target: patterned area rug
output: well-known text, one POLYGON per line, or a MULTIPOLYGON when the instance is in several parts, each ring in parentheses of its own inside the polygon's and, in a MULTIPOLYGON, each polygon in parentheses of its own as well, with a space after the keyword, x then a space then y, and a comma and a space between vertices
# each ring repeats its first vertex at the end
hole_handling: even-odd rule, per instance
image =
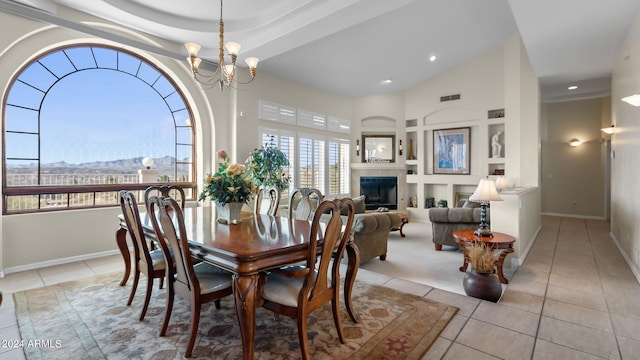
MULTIPOLYGON (((150 306, 144 321, 138 321, 144 294, 145 280, 141 279, 136 296, 131 306, 126 306, 130 285, 121 288, 118 284, 122 274, 114 273, 82 280, 55 285, 14 294, 18 322, 27 359, 182 359, 188 339, 189 317, 188 303, 177 296, 167 336, 158 337, 164 311, 166 292, 155 284, 150 306)), ((353 300, 361 321, 354 325, 344 310, 342 317, 347 343, 341 345, 334 325, 329 304, 311 314, 308 319, 309 348, 314 359, 421 359, 458 309, 454 307, 382 287, 355 282, 353 300)), ((216 310, 213 303, 204 304, 193 359, 238 359, 242 357, 240 337, 232 297, 222 299, 222 309, 216 310)), ((255 359, 297 359, 301 358, 295 320, 283 317, 276 321, 270 311, 260 308, 257 313, 255 351, 255 359)))

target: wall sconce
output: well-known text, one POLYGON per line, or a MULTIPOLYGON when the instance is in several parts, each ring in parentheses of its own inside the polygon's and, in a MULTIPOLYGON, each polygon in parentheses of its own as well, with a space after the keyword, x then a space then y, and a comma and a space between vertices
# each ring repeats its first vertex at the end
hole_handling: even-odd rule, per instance
POLYGON ((359 156, 360 154, 360 146, 359 139, 356 139, 356 155, 359 156))
POLYGON ((579 140, 577 139, 573 139, 569 141, 569 145, 573 147, 577 147, 581 145, 583 143, 579 140))
POLYGON ((621 100, 629 104, 637 107, 640 106, 640 94, 633 94, 633 95, 622 98, 621 100))
POLYGON ((403 155, 403 150, 402 141, 400 138, 399 143, 399 155, 403 155))
POLYGON ((609 135, 611 135, 615 133, 616 131, 615 125, 613 124, 609 127, 601 128, 600 130, 605 133, 609 135))

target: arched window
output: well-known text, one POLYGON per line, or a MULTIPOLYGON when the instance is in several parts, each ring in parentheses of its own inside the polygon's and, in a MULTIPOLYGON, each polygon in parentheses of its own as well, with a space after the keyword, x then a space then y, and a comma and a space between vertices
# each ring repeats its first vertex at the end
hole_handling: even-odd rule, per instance
POLYGON ((130 52, 100 45, 82 45, 60 48, 42 55, 24 67, 11 84, 4 103, 3 182, 4 214, 88 207, 112 206, 117 204, 117 191, 121 189, 142 190, 152 183, 170 182, 184 187, 189 197, 193 199, 194 181, 194 133, 191 112, 182 94, 168 76, 148 61, 130 52), (154 159, 154 165, 148 169, 141 164, 144 158, 154 159))

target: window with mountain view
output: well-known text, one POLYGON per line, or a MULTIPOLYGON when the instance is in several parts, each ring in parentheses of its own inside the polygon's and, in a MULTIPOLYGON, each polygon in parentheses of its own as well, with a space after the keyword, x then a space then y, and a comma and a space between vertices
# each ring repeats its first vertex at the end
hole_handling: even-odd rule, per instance
POLYGON ((154 158, 153 170, 158 172, 157 177, 146 182, 171 182, 186 187, 191 198, 194 185, 194 137, 190 111, 184 98, 171 79, 155 66, 141 57, 123 50, 102 46, 86 45, 66 47, 49 52, 26 65, 19 73, 11 85, 4 103, 4 171, 3 176, 4 214, 85 207, 110 206, 118 204, 117 191, 121 189, 140 190, 149 185, 142 182, 138 171, 143 169, 142 158, 154 158))

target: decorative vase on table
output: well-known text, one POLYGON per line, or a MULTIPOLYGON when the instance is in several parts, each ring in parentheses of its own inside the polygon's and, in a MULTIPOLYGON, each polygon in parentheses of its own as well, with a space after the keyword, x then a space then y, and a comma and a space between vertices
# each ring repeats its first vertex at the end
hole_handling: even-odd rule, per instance
POLYGON ((243 204, 238 202, 224 204, 216 203, 217 213, 217 220, 222 223, 229 224, 237 224, 241 222, 241 211, 243 204))

